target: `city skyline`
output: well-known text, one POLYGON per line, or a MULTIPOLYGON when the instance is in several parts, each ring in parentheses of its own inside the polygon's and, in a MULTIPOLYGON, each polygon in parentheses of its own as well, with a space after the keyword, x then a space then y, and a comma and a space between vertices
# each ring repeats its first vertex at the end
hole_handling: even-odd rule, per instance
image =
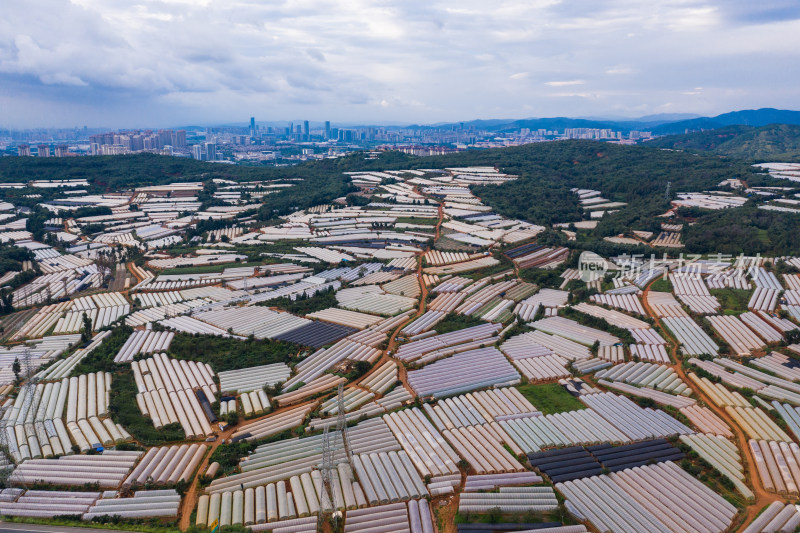
POLYGON ((0 27, 0 128, 94 126, 162 128, 193 124, 220 124, 256 117, 319 117, 338 123, 430 123, 503 117, 604 116, 636 117, 650 114, 683 112, 710 116, 730 110, 766 107, 797 108, 795 64, 800 46, 800 6, 786 0, 759 3, 713 0, 664 0, 657 2, 501 2, 490 7, 478 2, 333 2, 323 7, 298 1, 286 5, 239 2, 169 0, 122 6, 98 0, 41 0, 5 8, 0 27))

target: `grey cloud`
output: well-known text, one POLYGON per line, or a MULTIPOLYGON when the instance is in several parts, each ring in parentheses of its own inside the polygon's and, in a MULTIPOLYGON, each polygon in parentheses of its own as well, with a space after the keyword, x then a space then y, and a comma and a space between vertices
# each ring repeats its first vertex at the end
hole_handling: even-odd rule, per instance
MULTIPOLYGON (((759 3, 741 0, 494 0, 363 0, 264 2, 253 0, 141 0, 137 4, 107 0, 32 0, 5 6, 0 25, 0 80, 14 81, 1 92, 5 101, 39 101, 43 108, 67 107, 57 115, 80 123, 97 108, 97 115, 128 120, 134 107, 159 124, 192 116, 194 121, 232 120, 258 109, 268 114, 338 120, 427 122, 500 116, 560 115, 661 112, 665 106, 675 110, 710 113, 757 105, 797 106, 787 86, 797 86, 800 75, 784 65, 797 63, 800 45, 800 7, 795 0, 777 0, 759 3)), ((26 124, 31 118, 11 104, 0 118, 11 124, 26 124)))
POLYGON ((742 24, 765 23, 780 22, 800 19, 800 4, 795 0, 769 0, 761 1, 739 0, 718 0, 715 4, 724 16, 729 20, 742 24))
POLYGON ((325 56, 320 50, 316 49, 308 49, 305 51, 308 56, 313 59, 320 62, 324 62, 326 60, 325 56))

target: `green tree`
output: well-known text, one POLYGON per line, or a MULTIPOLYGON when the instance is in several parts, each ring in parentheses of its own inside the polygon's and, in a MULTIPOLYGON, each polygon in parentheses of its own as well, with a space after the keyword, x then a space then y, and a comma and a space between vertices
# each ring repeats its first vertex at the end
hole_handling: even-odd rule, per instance
POLYGON ((82 316, 83 316, 83 325, 81 329, 81 339, 83 343, 87 343, 91 340, 92 332, 92 322, 85 311, 82 316))
POLYGON ((796 329, 791 330, 786 332, 785 336, 787 344, 795 344, 800 342, 800 330, 796 329))
POLYGON ((3 290, 0 294, 0 313, 4 314, 8 314, 14 312, 13 301, 13 292, 10 290, 3 290))

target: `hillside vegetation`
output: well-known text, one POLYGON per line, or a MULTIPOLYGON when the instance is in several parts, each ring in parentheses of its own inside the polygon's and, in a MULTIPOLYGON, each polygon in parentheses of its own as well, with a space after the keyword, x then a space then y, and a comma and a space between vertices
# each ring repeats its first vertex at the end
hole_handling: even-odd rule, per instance
MULTIPOLYGON (((421 158, 395 152, 386 153, 372 161, 365 161, 360 157, 352 156, 338 160, 337 165, 343 170, 377 170, 454 167, 459 166, 494 166, 508 173, 517 175, 521 178, 502 185, 476 187, 474 192, 502 215, 541 224, 579 220, 581 212, 577 196, 570 191, 573 187, 599 189, 607 199, 632 204, 619 213, 620 217, 636 216, 637 212, 662 213, 669 207, 664 197, 667 182, 671 182, 671 192, 703 190, 715 186, 722 180, 734 177, 746 177, 750 186, 774 180, 757 173, 745 162, 686 153, 666 151, 644 146, 626 146, 588 141, 575 140, 531 144, 515 147, 470 151, 440 156, 421 158)), ((616 215, 603 220, 612 226, 616 215)))
POLYGON ((799 215, 762 210, 750 204, 740 208, 715 211, 708 211, 697 219, 695 224, 684 228, 684 240, 687 252, 694 253, 726 254, 737 255, 741 253, 770 255, 774 256, 795 255, 800 248, 800 234, 797 230, 800 219, 799 215))
POLYGON ((680 135, 673 135, 660 138, 647 142, 648 146, 679 150, 702 151, 737 158, 761 161, 800 161, 800 126, 784 124, 773 124, 761 127, 741 126, 731 126, 723 128, 680 135))
POLYGON ((163 156, 145 153, 127 155, 60 158, 9 157, 0 159, 0 182, 24 182, 30 180, 43 180, 86 179, 97 189, 117 190, 128 187, 137 187, 174 182, 203 181, 214 178, 242 181, 273 179, 287 176, 273 168, 260 168, 204 162, 186 158, 163 156))
POLYGON ((703 117, 660 124, 651 130, 658 135, 679 134, 690 131, 717 129, 735 125, 742 125, 756 127, 761 127, 773 124, 789 124, 800 125, 800 111, 786 110, 771 108, 763 108, 752 110, 742 110, 730 112, 711 117, 703 117))
MULTIPOLYGON (((235 180, 281 180, 294 185, 265 197, 258 211, 260 220, 271 220, 300 209, 329 202, 354 190, 344 172, 350 171, 487 166, 495 167, 520 178, 502 185, 472 187, 474 192, 501 215, 543 225, 581 220, 586 217, 572 188, 599 189, 607 200, 628 203, 625 207, 602 218, 596 230, 579 232, 579 239, 568 244, 605 253, 616 253, 621 250, 601 238, 635 229, 658 232, 663 219, 655 218, 671 207, 665 194, 669 182, 672 199, 677 192, 711 190, 726 178, 744 178, 750 186, 787 184, 754 169, 748 160, 719 157, 716 152, 726 147, 744 152, 756 149, 748 139, 769 139, 769 128, 734 127, 725 130, 685 136, 682 146, 695 152, 659 149, 669 141, 659 140, 648 146, 627 146, 581 140, 537 143, 515 147, 469 151, 433 157, 417 157, 394 151, 367 160, 361 153, 288 167, 240 167, 146 154, 127 156, 47 159, 29 158, 0 158, 0 181, 23 181, 27 179, 53 179, 86 178, 94 192, 113 190, 118 187, 220 178, 235 180)), ((797 218, 789 215, 755 213, 747 219, 751 225, 737 239, 725 234, 725 223, 738 222, 734 213, 702 215, 701 224, 686 235, 687 248, 693 249, 743 246, 746 252, 787 250, 791 240, 782 224, 784 220, 797 218)), ((799 128, 792 126, 777 126, 772 129, 785 137, 799 128)), ((550 231, 551 245, 565 244, 563 234, 550 231)), ((0 194, 19 195, 28 193, 31 189, 5 189, 0 194)))
MULTIPOLYGON (((586 141, 532 144, 509 150, 500 166, 520 175, 520 179, 498 187, 490 186, 476 188, 476 194, 504 215, 515 218, 519 217, 542 224, 580 220, 577 196, 569 190, 574 187, 600 190, 606 199, 630 203, 627 208, 603 220, 600 226, 609 226, 602 234, 618 233, 615 221, 635 217, 641 212, 646 216, 663 213, 669 206, 664 197, 668 181, 673 192, 702 190, 715 186, 724 179, 736 176, 753 175, 749 167, 739 162, 646 148, 594 143, 586 141), (522 156, 518 162, 514 155, 522 156)), ((627 226, 636 221, 626 220, 623 225, 627 226)))
MULTIPOLYGON (((569 191, 573 187, 600 189, 609 200, 647 204, 645 211, 654 212, 665 207, 663 196, 667 181, 672 182, 672 191, 697 190, 715 185, 721 180, 752 172, 746 164, 637 146, 624 146, 586 141, 561 141, 490 150, 476 150, 434 157, 417 157, 397 152, 388 152, 373 160, 365 160, 361 152, 338 159, 310 162, 290 167, 254 167, 226 165, 149 154, 97 157, 53 158, 30 158, 10 157, 0 159, 0 182, 26 181, 33 179, 88 179, 91 192, 105 192, 128 187, 162 184, 178 181, 206 181, 216 178, 238 181, 269 180, 292 180, 293 186, 265 197, 258 217, 267 220, 303 208, 328 202, 351 191, 345 171, 426 168, 481 165, 495 166, 522 178, 502 186, 478 187, 475 192, 502 214, 542 224, 580 220, 581 212, 577 197, 569 191)), ((5 189, 10 201, 19 202, 28 189, 5 189)))
MULTIPOLYGON (((132 155, 60 158, 0 157, 0 182, 26 182, 30 180, 44 180, 85 179, 90 183, 89 192, 98 193, 117 191, 121 189, 178 182, 207 181, 213 179, 222 179, 240 182, 245 181, 279 181, 292 180, 293 186, 267 196, 260 214, 261 218, 268 219, 303 208, 326 203, 351 191, 347 177, 340 173, 332 161, 311 162, 291 167, 258 167, 231 165, 198 161, 191 159, 141 153, 132 155)), ((2 194, 16 205, 35 206, 36 200, 26 199, 25 195, 34 192, 45 195, 44 200, 62 193, 55 189, 39 189, 33 191, 25 189, 3 189, 2 194)))
MULTIPOLYGON (((752 167, 750 161, 733 158, 722 158, 712 153, 675 151, 659 149, 654 146, 627 146, 576 140, 532 144, 509 148, 463 152, 444 156, 420 158, 394 152, 385 153, 372 162, 351 156, 338 161, 337 165, 346 170, 424 168, 435 168, 476 165, 497 167, 520 178, 505 184, 473 187, 475 194, 502 215, 543 225, 581 220, 585 216, 571 187, 597 189, 609 200, 627 202, 627 206, 602 218, 595 230, 578 232, 578 240, 567 242, 562 233, 549 232, 547 245, 560 245, 593 250, 604 255, 619 253, 651 253, 653 249, 641 246, 618 245, 603 241, 603 237, 624 233, 633 229, 659 232, 663 218, 657 218, 671 207, 665 196, 668 182, 672 199, 679 192, 693 192, 715 189, 721 181, 731 178, 744 178, 750 186, 787 186, 786 181, 774 179, 752 167)), ((688 229, 684 239, 688 249, 697 252, 791 253, 797 249, 792 233, 798 217, 792 214, 761 211, 752 206, 743 212, 739 209, 722 212, 699 211, 699 224, 688 229)))

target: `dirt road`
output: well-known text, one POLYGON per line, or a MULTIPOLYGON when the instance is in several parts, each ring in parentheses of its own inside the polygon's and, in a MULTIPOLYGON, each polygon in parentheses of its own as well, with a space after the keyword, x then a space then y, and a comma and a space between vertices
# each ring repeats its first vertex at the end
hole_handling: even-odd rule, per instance
MULTIPOLYGON (((358 381, 363 381, 387 361, 391 359, 390 353, 394 353, 397 348, 397 342, 396 338, 404 327, 415 319, 425 313, 426 309, 426 302, 429 291, 423 280, 422 271, 423 266, 422 255, 418 257, 416 273, 417 279, 421 289, 420 300, 418 307, 417 312, 395 328, 389 335, 387 347, 384 351, 379 359, 369 372, 358 381)), ((407 389, 410 390, 407 381, 407 372, 403 364, 398 364, 398 378, 407 389)), ((443 209, 442 204, 439 204, 438 213, 438 218, 436 226, 436 236, 434 242, 440 237, 440 228, 443 221, 443 209)))
MULTIPOLYGON (((255 422, 279 412, 283 409, 293 408, 308 402, 304 402, 293 406, 276 410, 264 416, 246 421, 219 434, 217 440, 211 445, 211 449, 200 465, 194 478, 181 503, 179 526, 181 530, 187 529, 191 524, 191 514, 196 506, 197 500, 201 493, 199 486, 198 477, 207 469, 210 458, 216 449, 236 431, 240 430, 255 422)), ((358 381, 361 381, 370 375, 385 362, 390 359, 390 352, 394 353, 397 347, 397 338, 402 328, 425 312, 428 289, 422 278, 422 257, 418 256, 416 275, 421 288, 420 301, 417 312, 395 328, 389 335, 387 348, 383 352, 380 358, 368 373, 358 381)), ((407 374, 403 365, 399 363, 399 379, 407 389, 409 388, 406 380, 407 374)), ((439 230, 443 217, 443 210, 440 203, 439 210, 439 217, 436 225, 438 238, 439 230)))
POLYGON ((642 300, 646 313, 653 318, 665 337, 671 342, 670 354, 675 363, 670 365, 676 372, 684 383, 690 387, 696 396, 710 409, 729 425, 735 436, 735 440, 743 459, 743 465, 747 479, 756 499, 747 506, 743 522, 740 529, 742 529, 754 519, 764 507, 775 501, 782 501, 778 495, 766 491, 761 483, 751 451, 748 445, 748 438, 744 432, 722 407, 716 405, 692 380, 688 378, 678 355, 678 341, 664 325, 659 317, 654 313, 647 300, 647 296, 653 283, 658 280, 654 280, 643 290, 642 300))

